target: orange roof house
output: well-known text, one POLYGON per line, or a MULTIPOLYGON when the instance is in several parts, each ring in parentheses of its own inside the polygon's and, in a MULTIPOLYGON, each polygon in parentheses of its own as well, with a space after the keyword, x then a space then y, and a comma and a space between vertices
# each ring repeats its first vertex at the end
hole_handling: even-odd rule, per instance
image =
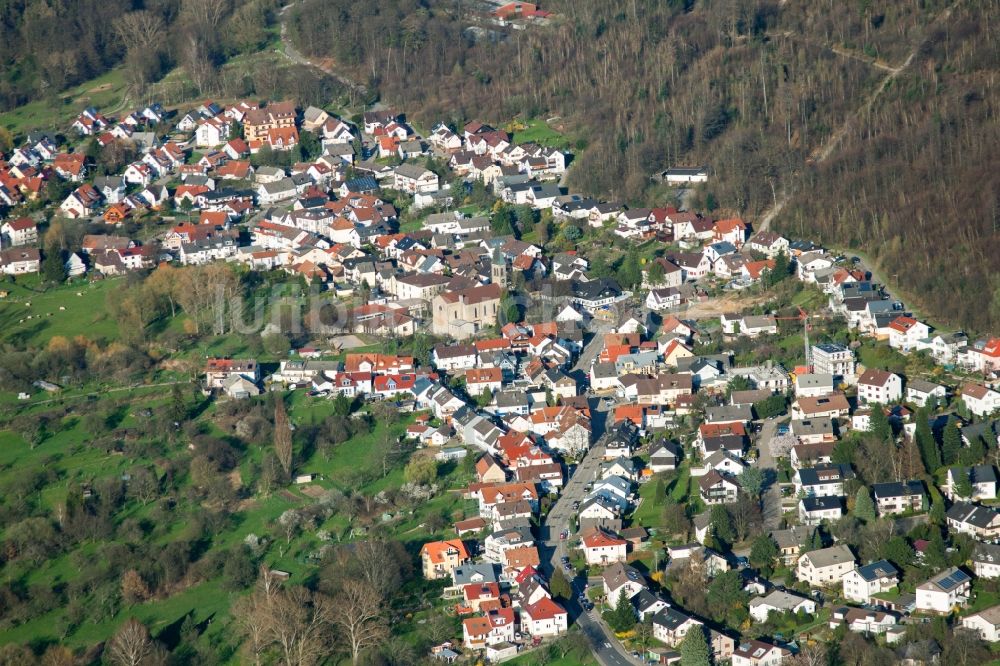
POLYGON ((470 555, 463 541, 458 539, 430 542, 424 544, 420 551, 420 556, 422 561, 424 577, 428 579, 439 579, 449 577, 453 569, 470 560, 470 555))
POLYGON ((110 206, 106 211, 103 216, 104 221, 109 224, 118 224, 124 221, 129 216, 130 210, 123 204, 117 203, 110 206))

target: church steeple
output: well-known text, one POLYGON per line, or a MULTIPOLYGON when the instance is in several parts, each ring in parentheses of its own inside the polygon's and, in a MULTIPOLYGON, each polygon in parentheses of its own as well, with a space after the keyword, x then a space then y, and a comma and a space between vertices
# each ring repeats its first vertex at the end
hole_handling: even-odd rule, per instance
POLYGON ((493 251, 491 263, 491 281, 496 284, 506 286, 508 282, 508 269, 506 260, 498 248, 493 251))

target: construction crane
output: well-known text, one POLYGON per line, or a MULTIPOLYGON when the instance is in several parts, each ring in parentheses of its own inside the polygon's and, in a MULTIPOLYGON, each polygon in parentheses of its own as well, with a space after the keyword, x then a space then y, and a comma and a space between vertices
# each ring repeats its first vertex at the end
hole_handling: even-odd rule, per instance
POLYGON ((810 327, 809 318, 817 318, 828 319, 831 315, 817 314, 809 314, 800 306, 796 306, 799 313, 797 316, 780 317, 775 317, 776 321, 803 321, 804 342, 805 362, 811 373, 812 367, 812 357, 811 346, 809 342, 809 331, 810 327))

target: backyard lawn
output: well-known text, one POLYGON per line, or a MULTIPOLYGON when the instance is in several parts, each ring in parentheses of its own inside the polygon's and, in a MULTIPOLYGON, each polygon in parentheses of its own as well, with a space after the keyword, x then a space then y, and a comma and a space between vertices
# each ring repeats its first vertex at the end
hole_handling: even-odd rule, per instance
POLYGON ((570 145, 570 140, 566 136, 551 128, 545 120, 541 119, 531 119, 523 123, 527 127, 519 130, 515 130, 513 140, 517 143, 526 143, 533 142, 545 146, 563 149, 567 149, 570 145))

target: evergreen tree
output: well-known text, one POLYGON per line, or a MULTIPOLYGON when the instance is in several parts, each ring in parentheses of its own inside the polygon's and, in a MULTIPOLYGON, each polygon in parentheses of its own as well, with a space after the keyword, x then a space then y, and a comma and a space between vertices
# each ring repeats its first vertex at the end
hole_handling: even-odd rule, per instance
POLYGON ((550 590, 553 596, 562 599, 570 599, 572 596, 572 589, 570 584, 563 572, 560 568, 556 568, 550 580, 550 590))
POLYGON ((612 629, 617 633, 623 633, 628 631, 633 628, 637 620, 633 607, 624 587, 620 592, 616 601, 615 608, 609 613, 607 613, 605 618, 612 629))
POLYGON ((62 250, 55 246, 50 246, 45 255, 41 270, 43 276, 46 281, 56 284, 62 283, 67 277, 65 266, 65 262, 62 250))
POLYGON ((760 570, 764 576, 768 576, 773 572, 775 561, 780 553, 776 543, 769 534, 762 534, 753 541, 749 557, 749 561, 752 566, 760 570))
POLYGON ((501 307, 504 318, 504 323, 518 323, 521 319, 521 309, 516 300, 516 299, 508 295, 501 303, 501 307))
POLYGON ((640 285, 642 280, 641 264, 638 250, 633 247, 629 250, 617 272, 617 277, 621 286, 626 289, 634 289, 640 285))
POLYGON ((663 265, 658 261, 654 261, 649 266, 647 270, 647 279, 650 286, 655 286, 660 284, 663 282, 665 275, 665 271, 663 265))
POLYGON ((981 437, 973 437, 968 446, 961 449, 958 457, 961 464, 967 466, 973 466, 981 463, 986 454, 986 449, 981 437))
POLYGON ((188 413, 188 406, 179 383, 173 383, 171 390, 170 420, 177 423, 182 423, 186 420, 188 413))
POLYGON ((681 666, 710 666, 711 662, 709 648, 703 625, 698 625, 691 628, 685 636, 679 647, 681 666))
POLYGON ((929 473, 932 473, 941 467, 942 463, 941 457, 941 453, 935 440, 931 429, 930 422, 931 412, 927 407, 917 411, 916 422, 915 438, 924 466, 929 473))
POLYGON ((929 518, 931 522, 937 525, 941 525, 945 522, 946 514, 943 501, 935 501, 937 502, 932 502, 929 513, 929 518))
POLYGON ((963 499, 967 500, 971 498, 974 491, 970 476, 971 470, 964 468, 953 468, 954 482, 954 491, 957 496, 963 499))
POLYGON ((942 462, 946 465, 952 465, 957 462, 962 446, 961 434, 957 425, 957 419, 954 417, 950 417, 943 430, 942 437, 942 462))
POLYGON ((495 235, 501 236, 514 234, 514 216, 509 206, 500 206, 494 213, 491 220, 491 229, 495 235))
POLYGON ((857 446, 855 438, 849 437, 840 440, 835 445, 831 457, 832 463, 852 465, 857 446))
POLYGON ((900 536, 895 536, 885 543, 880 552, 880 556, 885 559, 900 567, 908 566, 912 563, 915 556, 914 550, 906 540, 906 539, 900 536))
POLYGON ((716 505, 712 507, 710 514, 710 521, 715 537, 727 546, 731 545, 736 540, 736 534, 729 514, 726 508, 721 505, 716 505))
POLYGON ((857 490, 855 499, 854 510, 854 514, 858 519, 867 524, 875 521, 877 517, 875 504, 868 489, 863 486, 857 490))
POLYGON ((748 595, 743 591, 741 577, 739 572, 735 570, 730 570, 720 574, 713 579, 708 587, 707 600, 713 619, 731 626, 738 626, 747 616, 746 604, 748 595))
POLYGON ((780 252, 775 258, 775 267, 767 272, 765 281, 768 287, 775 285, 790 275, 791 265, 788 255, 784 252, 780 252))
POLYGON ((876 403, 871 405, 871 414, 869 422, 868 432, 880 442, 887 442, 892 441, 893 437, 892 427, 881 405, 876 403))
POLYGON ((744 493, 755 501, 759 501, 765 482, 765 476, 763 471, 758 467, 747 467, 736 479, 744 493))
POLYGON ((813 532, 808 545, 808 549, 811 551, 819 550, 825 547, 825 541, 823 533, 820 527, 817 527, 813 532))

